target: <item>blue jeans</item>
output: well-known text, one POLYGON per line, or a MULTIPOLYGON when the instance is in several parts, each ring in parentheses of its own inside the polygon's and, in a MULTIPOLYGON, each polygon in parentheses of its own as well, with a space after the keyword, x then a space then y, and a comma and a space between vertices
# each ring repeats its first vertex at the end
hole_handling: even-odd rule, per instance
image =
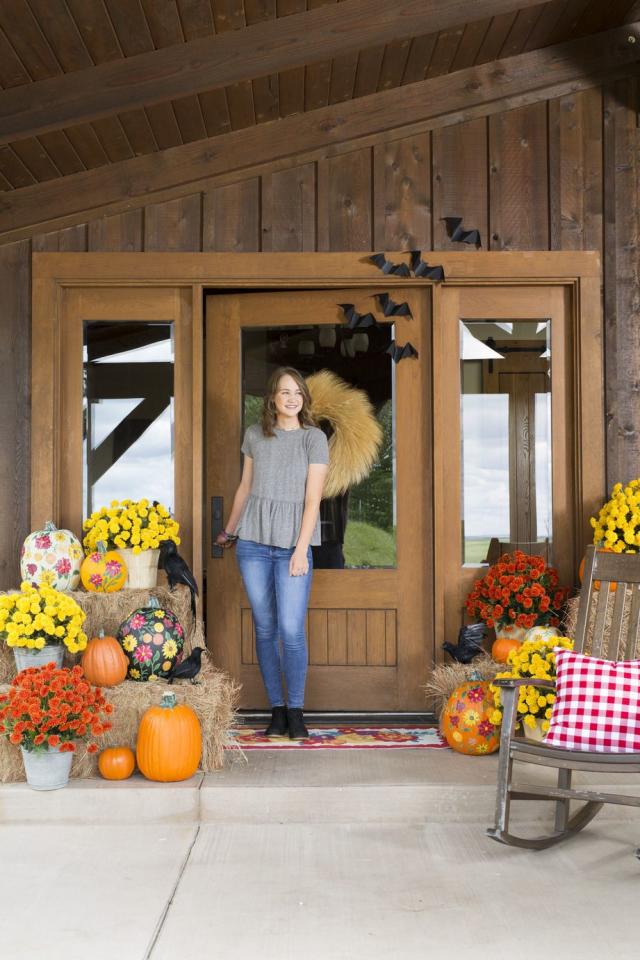
POLYGON ((289 576, 289 563, 295 548, 283 548, 240 539, 235 547, 239 568, 252 610, 255 625, 257 657, 271 707, 285 704, 281 675, 284 670, 288 696, 288 705, 292 708, 302 708, 308 660, 305 630, 305 622, 312 577, 312 551, 308 548, 309 571, 305 576, 289 576), (281 661, 279 639, 282 643, 283 656, 281 661))

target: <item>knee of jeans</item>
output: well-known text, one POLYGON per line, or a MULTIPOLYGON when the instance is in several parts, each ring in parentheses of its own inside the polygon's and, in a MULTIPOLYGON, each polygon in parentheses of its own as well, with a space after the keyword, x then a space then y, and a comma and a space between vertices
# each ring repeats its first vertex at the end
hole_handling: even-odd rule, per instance
POLYGON ((279 623, 279 633, 285 648, 296 648, 305 644, 306 640, 305 636, 304 623, 293 621, 279 623))

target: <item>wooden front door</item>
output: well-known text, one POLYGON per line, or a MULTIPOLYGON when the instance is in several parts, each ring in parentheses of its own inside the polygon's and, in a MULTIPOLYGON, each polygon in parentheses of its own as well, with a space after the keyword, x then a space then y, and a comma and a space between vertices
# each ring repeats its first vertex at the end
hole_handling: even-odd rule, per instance
POLYGON ((340 504, 347 517, 344 545, 345 569, 315 568, 307 622, 309 654, 306 707, 319 710, 414 710, 424 708, 424 683, 433 661, 433 562, 431 440, 431 339, 429 290, 393 286, 393 300, 408 302, 412 315, 385 320, 374 296, 385 287, 208 295, 206 305, 206 483, 208 512, 207 539, 207 642, 216 662, 242 683, 242 707, 261 708, 267 703, 257 663, 252 618, 233 550, 221 551, 213 546, 215 535, 227 515, 241 474, 240 442, 244 429, 257 419, 268 376, 276 366, 293 365, 306 375, 327 368, 368 394, 385 432, 379 460, 367 480, 350 490, 347 503, 340 504), (353 303, 360 314, 374 310, 379 325, 348 330, 339 303, 353 303), (386 350, 393 338, 400 346, 410 340, 420 355, 394 363, 386 350))

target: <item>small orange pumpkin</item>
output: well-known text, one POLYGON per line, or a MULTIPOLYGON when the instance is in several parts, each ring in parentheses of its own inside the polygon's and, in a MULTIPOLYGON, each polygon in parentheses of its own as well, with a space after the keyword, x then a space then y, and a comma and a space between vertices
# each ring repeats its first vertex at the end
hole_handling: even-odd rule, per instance
MULTIPOLYGON (((581 559, 578 572, 581 585, 583 581, 586 560, 586 556, 581 559)), ((617 590, 617 582, 610 582, 610 593, 615 593, 617 590)), ((602 583, 598 580, 594 580, 593 585, 594 590, 598 591, 602 583)), ((615 552, 605 546, 604 548, 599 548, 597 552, 604 552, 608 553, 615 552)))
POLYGON ((521 641, 511 637, 498 635, 491 648, 491 656, 494 661, 501 663, 506 663, 509 653, 513 650, 519 649, 522 645, 521 641))
POLYGON ((90 683, 100 686, 115 686, 123 682, 126 677, 129 664, 125 654, 115 637, 106 635, 101 630, 98 636, 90 640, 83 654, 81 662, 86 678, 90 683))
POLYGON ((494 702, 489 682, 478 679, 471 679, 458 687, 449 698, 442 714, 440 725, 441 731, 449 746, 457 752, 469 755, 479 755, 493 753, 499 748, 500 730, 490 719, 495 710, 494 702))
POLYGON ((163 693, 160 706, 152 706, 145 711, 139 725, 136 750, 136 757, 139 769, 147 779, 162 782, 173 782, 187 779, 194 775, 200 762, 202 747, 202 737, 200 723, 194 711, 188 706, 183 704, 177 705, 175 693, 163 693))
POLYGON ((99 543, 96 551, 87 555, 80 566, 80 577, 83 585, 87 591, 108 593, 120 591, 124 586, 127 578, 127 567, 121 555, 115 550, 107 551, 103 542, 99 543))
POLYGON ((125 746, 107 748, 101 752, 98 758, 98 765, 99 771, 103 778, 110 780, 124 780, 131 776, 135 767, 135 758, 133 750, 125 746))

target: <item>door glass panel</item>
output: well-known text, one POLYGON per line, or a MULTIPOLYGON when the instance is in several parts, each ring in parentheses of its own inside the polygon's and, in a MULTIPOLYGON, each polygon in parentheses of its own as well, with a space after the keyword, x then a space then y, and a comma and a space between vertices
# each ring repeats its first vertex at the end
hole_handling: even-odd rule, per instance
MULTIPOLYGON (((313 550, 315 568, 361 568, 394 567, 396 563, 395 430, 394 390, 395 365, 386 351, 394 337, 392 324, 382 324, 364 331, 352 331, 339 324, 244 329, 242 333, 242 387, 243 431, 252 424, 260 421, 263 397, 270 374, 279 366, 293 366, 305 376, 323 369, 332 371, 348 383, 366 392, 383 430, 383 440, 378 458, 367 478, 351 488, 342 496, 321 501, 322 546, 313 550)), ((329 436, 332 428, 326 421, 318 424, 329 436)))
POLYGON ((83 471, 85 516, 114 500, 146 498, 159 501, 172 510, 174 505, 174 361, 173 328, 172 323, 116 322, 97 321, 84 323, 83 471))
POLYGON ((552 539, 551 458, 551 369, 549 320, 499 320, 461 320, 460 327, 461 358, 462 506, 462 563, 473 565, 483 563, 494 549, 509 544, 550 557, 552 539))

